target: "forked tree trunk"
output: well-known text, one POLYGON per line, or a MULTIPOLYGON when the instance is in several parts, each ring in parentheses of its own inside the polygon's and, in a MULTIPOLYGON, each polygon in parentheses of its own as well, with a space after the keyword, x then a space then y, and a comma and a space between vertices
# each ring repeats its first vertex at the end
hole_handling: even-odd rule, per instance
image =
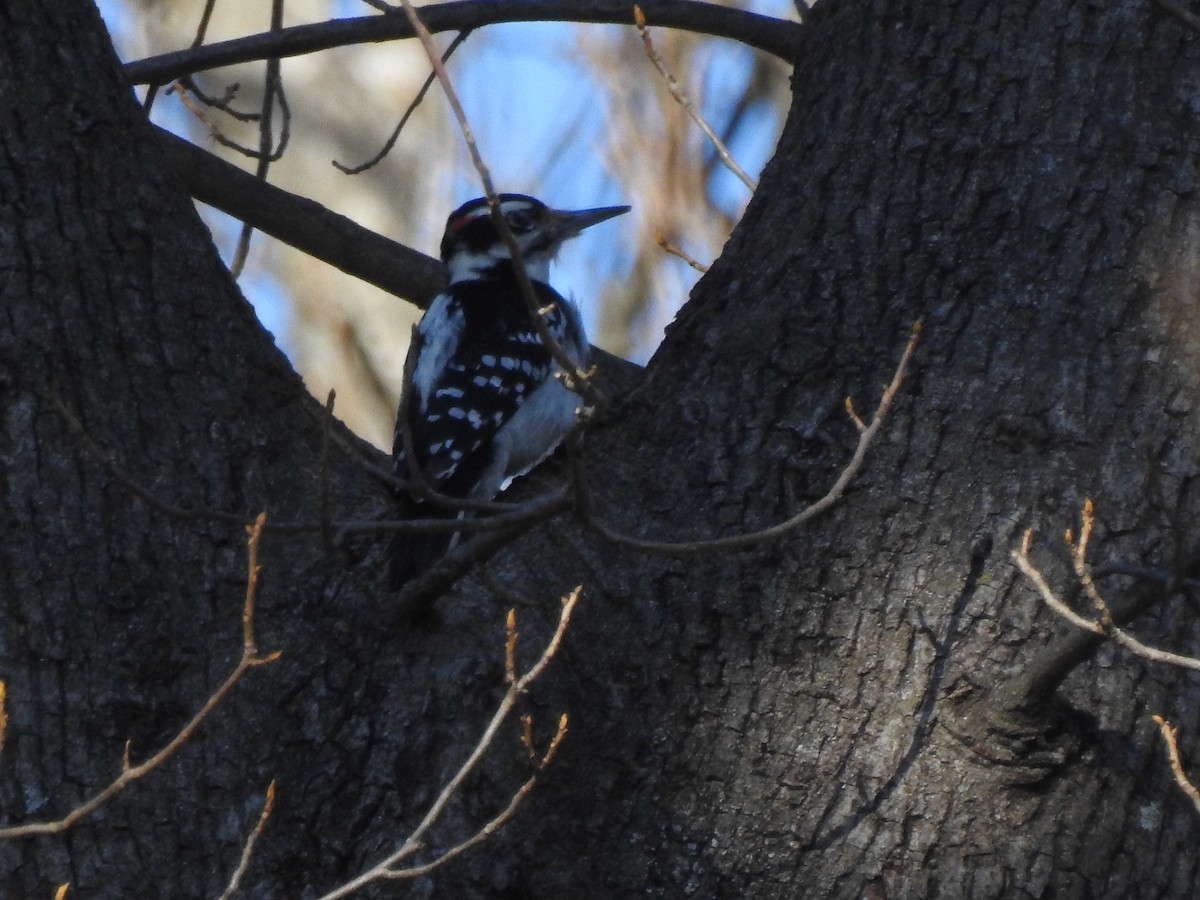
MULTIPOLYGON (((917 319, 925 326, 913 369, 859 480, 833 512, 773 544, 682 558, 613 546, 569 515, 539 528, 439 602, 440 623, 416 632, 395 625, 377 575, 379 539, 356 538, 327 553, 316 537, 265 537, 258 642, 283 658, 252 672, 170 764, 64 836, 0 844, 3 885, 11 896, 42 896, 69 879, 82 896, 215 896, 229 876, 272 777, 280 797, 244 882, 247 897, 315 896, 381 856, 413 823, 471 746, 503 689, 502 616, 516 596, 525 663, 557 618, 557 596, 581 582, 585 593, 561 655, 524 705, 542 742, 564 708, 572 725, 557 761, 513 823, 441 874, 415 884, 414 895, 497 897, 1192 897, 1198 817, 1173 786, 1150 713, 1179 723, 1186 760, 1200 733, 1195 679, 1104 647, 1046 699, 1026 674, 1052 671, 1061 630, 1009 558, 1025 528, 1036 528, 1034 557, 1064 594, 1070 586, 1061 539, 1088 496, 1097 506, 1092 558, 1188 577, 1196 567, 1198 185, 1200 39, 1142 2, 824 2, 812 12, 796 67, 794 110, 753 204, 620 413, 589 434, 584 462, 602 519, 633 535, 690 539, 739 533, 783 520, 831 485, 858 437, 841 401, 869 415, 917 319)), ((322 490, 320 418, 228 282, 121 86, 95 17, 64 3, 0 9, 0 254, 4 544, 0 586, 0 675, 7 683, 10 724, 0 760, 0 810, 12 822, 61 814, 115 775, 126 736, 135 762, 172 733, 217 685, 237 656, 244 554, 239 528, 154 510, 93 458, 53 405, 57 396, 142 485, 169 502, 315 520, 322 490)), ((463 838, 500 808, 527 773, 513 724, 430 841, 428 854, 463 838)), ((1107 578, 1100 585, 1113 601, 1156 601, 1134 626, 1150 641, 1199 652, 1194 608, 1153 581, 1107 578)), ((335 452, 328 479, 339 517, 386 510, 383 488, 335 452)))

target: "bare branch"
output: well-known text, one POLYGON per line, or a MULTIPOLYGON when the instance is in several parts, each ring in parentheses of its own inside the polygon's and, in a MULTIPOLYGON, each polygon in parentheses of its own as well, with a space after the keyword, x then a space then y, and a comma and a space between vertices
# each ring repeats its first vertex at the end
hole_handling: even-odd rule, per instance
POLYGON ((426 306, 445 284, 445 269, 440 261, 365 228, 311 200, 293 195, 262 181, 181 138, 159 129, 160 143, 171 166, 193 198, 205 202, 310 255, 397 296, 406 298, 420 306, 426 306))
MULTIPOLYGON (((357 166, 350 167, 333 160, 332 165, 344 174, 355 175, 374 167, 390 153, 405 126, 416 109, 420 105, 437 76, 435 70, 431 70, 415 97, 406 109, 397 125, 381 149, 372 157, 365 162, 357 166)), ((442 55, 441 60, 443 65, 470 34, 470 29, 456 35, 442 55)))
POLYGON ((192 45, 193 48, 201 46, 203 44, 215 5, 216 0, 206 0, 204 9, 202 13, 192 45))
POLYGON ((1184 771, 1178 749, 1177 740, 1177 730, 1161 716, 1156 714, 1151 717, 1158 726, 1165 744, 1171 769, 1177 784, 1192 803, 1197 812, 1200 812, 1200 791, 1193 784, 1184 771))
MULTIPOLYGON (((276 56, 267 57, 262 104, 259 122, 259 149, 257 155, 256 178, 265 182, 271 162, 281 157, 287 143, 290 117, 280 74, 280 59, 276 56), (272 152, 273 136, 272 122, 274 106, 278 99, 283 117, 283 125, 278 149, 272 152)), ((229 269, 234 281, 239 278, 248 255, 253 226, 243 222, 236 248, 229 269)), ((270 27, 272 33, 278 33, 282 28, 283 0, 272 0, 270 27)))
POLYGON ((678 82, 654 47, 646 23, 646 19, 642 8, 635 4, 633 8, 636 25, 642 40, 645 53, 659 72, 672 96, 676 101, 701 129, 715 149, 720 160, 744 185, 752 193, 757 190, 757 184, 741 167, 733 158, 725 144, 710 126, 678 82))
POLYGON ((549 764, 567 732, 568 718, 564 712, 559 721, 558 729, 549 746, 538 765, 537 773, 532 776, 514 793, 506 807, 497 815, 486 823, 470 838, 450 848, 428 863, 407 868, 393 877, 413 878, 421 877, 451 861, 456 857, 485 840, 493 834, 506 822, 512 818, 521 802, 525 799, 536 785, 539 775, 549 764))
MULTIPOLYGON (((184 520, 205 520, 249 528, 246 515, 205 508, 189 508, 170 503, 161 499, 118 466, 111 456, 94 441, 55 390, 51 390, 48 397, 63 418, 69 429, 89 454, 93 456, 120 485, 145 502, 152 508, 169 517, 184 520)), ((305 532, 319 530, 321 523, 301 523, 298 527, 289 523, 273 523, 264 530, 291 532, 305 532)))
MULTIPOLYGON (((520 521, 511 516, 503 529, 494 527, 502 516, 492 516, 485 519, 463 520, 461 531, 482 531, 487 532, 460 544, 442 557, 429 569, 405 584, 394 605, 397 611, 413 609, 424 599, 441 595, 467 571, 522 535, 531 527, 567 509, 572 501, 565 488, 561 493, 547 495, 529 503, 528 515, 522 515, 520 521)), ((415 526, 420 527, 421 522, 413 520, 415 526)))
POLYGON ((661 234, 656 234, 656 242, 661 249, 670 254, 678 257, 684 261, 693 269, 702 273, 707 273, 709 270, 709 266, 701 263, 684 251, 684 250, 668 241, 666 237, 661 234))
POLYGON ((386 14, 393 14, 399 11, 398 7, 394 7, 382 0, 363 0, 363 2, 375 9, 386 14))
MULTIPOLYGON (((465 500, 454 498, 429 490, 426 499, 433 506, 497 514, 488 519, 465 520, 456 525, 445 519, 363 520, 328 520, 323 516, 316 521, 269 522, 262 527, 264 532, 292 534, 322 532, 331 528, 335 533, 335 542, 347 534, 435 530, 482 531, 499 531, 544 518, 566 508, 568 504, 567 491, 563 489, 545 493, 522 503, 465 500)), ((207 508, 181 506, 164 501, 126 472, 94 441, 56 393, 50 393, 49 398, 80 443, 120 485, 164 515, 183 520, 204 520, 249 527, 245 514, 207 508)), ((392 477, 389 473, 369 467, 373 474, 398 489, 408 490, 409 482, 392 477)), ((368 467, 367 463, 358 461, 361 466, 368 467)))
POLYGON ((261 112, 246 113, 233 109, 231 102, 236 92, 234 86, 228 89, 225 96, 219 98, 210 96, 198 89, 191 77, 174 82, 164 93, 177 96, 180 102, 204 127, 209 138, 221 145, 247 157, 256 158, 259 151, 245 147, 236 141, 225 136, 219 127, 198 104, 190 99, 189 94, 195 96, 200 103, 223 112, 239 122, 258 122, 261 118, 261 112))
POLYGON ((718 550, 729 550, 747 547, 780 537, 823 513, 837 502, 864 464, 868 450, 881 428, 904 378, 921 332, 921 322, 914 325, 908 342, 889 385, 885 388, 870 424, 861 426, 859 440, 852 456, 826 494, 784 522, 758 531, 721 538, 695 541, 668 541, 640 539, 614 530, 597 518, 586 478, 577 466, 575 481, 580 511, 585 523, 606 538, 618 544, 646 551, 678 555, 689 555, 718 550))
POLYGON ((844 407, 847 414, 851 419, 860 434, 866 430, 867 426, 858 415, 854 407, 852 398, 848 396, 844 402, 844 407))
MULTIPOLYGON (((493 716, 468 758, 445 785, 422 819, 397 850, 365 872, 322 896, 319 900, 338 900, 375 881, 415 878, 424 875, 484 840, 512 816, 521 802, 533 788, 540 773, 551 761, 568 729, 565 713, 560 719, 557 732, 540 762, 536 773, 516 791, 505 808, 471 837, 425 864, 406 868, 395 867, 418 852, 428 831, 441 815, 450 801, 490 748, 500 728, 511 712, 519 698, 544 671, 558 650, 582 590, 581 584, 563 598, 559 621, 553 635, 532 667, 510 684, 493 716)), ((515 624, 506 619, 506 660, 510 652, 509 643, 515 641, 515 624)))
MULTIPOLYGON (((571 502, 566 488, 545 492, 521 504, 506 504, 501 511, 482 518, 377 519, 336 521, 331 524, 337 529, 335 542, 343 536, 351 534, 407 533, 432 531, 474 533, 503 531, 536 522, 567 509, 571 502)), ((303 525, 310 531, 319 528, 319 523, 294 523, 298 531, 303 525)))
MULTIPOLYGON (((273 57, 286 58, 354 44, 412 38, 416 33, 403 15, 384 15, 337 20, 300 26, 188 49, 129 63, 125 67, 126 76, 132 84, 163 84, 196 72, 273 57)), ((632 4, 625 0, 468 0, 422 7, 422 20, 431 32, 462 31, 505 22, 566 21, 585 23, 632 24, 632 4)), ((647 13, 648 24, 732 39, 791 63, 799 46, 800 24, 695 0, 656 0, 647 13)))
POLYGON ((505 684, 510 685, 516 682, 517 677, 516 673, 515 654, 518 637, 518 633, 516 629, 516 617, 515 608, 511 608, 506 616, 505 627, 506 632, 505 651, 505 684))
POLYGON ((320 465, 320 482, 319 503, 322 545, 327 551, 333 547, 332 532, 332 489, 330 475, 330 456, 329 451, 334 420, 333 414, 337 391, 329 389, 322 419, 322 435, 320 465))
POLYGON ((248 530, 248 571, 246 593, 242 614, 243 630, 243 653, 234 669, 226 679, 205 702, 200 709, 168 743, 144 762, 133 767, 129 764, 127 743, 121 774, 105 788, 58 820, 31 823, 0 829, 0 840, 65 832, 80 820, 94 812, 127 787, 159 767, 190 739, 201 724, 229 693, 249 669, 274 661, 279 655, 278 651, 262 657, 258 655, 253 634, 253 613, 258 574, 257 552, 266 516, 264 512, 248 530))
MULTIPOLYGON (((1078 614, 1053 591, 1043 575, 1029 558, 1032 530, 1024 532, 1020 548, 1011 554, 1015 564, 1037 589, 1043 600, 1051 609, 1075 627, 1099 636, 1110 638, 1123 647, 1146 659, 1193 670, 1200 670, 1200 659, 1173 653, 1144 644, 1115 624, 1107 603, 1101 598, 1082 560, 1082 553, 1086 548, 1091 529, 1092 506, 1089 499, 1084 506, 1081 539, 1073 548, 1073 557, 1076 562, 1076 572, 1082 572, 1087 578, 1084 586, 1099 612, 1098 620, 1090 620, 1078 614)), ((1068 532, 1068 542, 1073 543, 1068 532)))
MULTIPOLYGON (((160 145, 174 171, 192 197, 253 225, 255 228, 376 287, 425 309, 445 284, 445 270, 441 261, 373 232, 311 200, 286 192, 162 129, 157 129, 160 145)), ((643 370, 640 366, 593 346, 590 355, 600 369, 593 381, 603 381, 608 392, 623 393, 638 381, 643 370)))
POLYGON ((247 868, 255 845, 262 832, 273 809, 276 783, 274 778, 267 787, 263 808, 255 826, 246 840, 237 866, 226 888, 217 900, 229 900, 236 892, 247 868))

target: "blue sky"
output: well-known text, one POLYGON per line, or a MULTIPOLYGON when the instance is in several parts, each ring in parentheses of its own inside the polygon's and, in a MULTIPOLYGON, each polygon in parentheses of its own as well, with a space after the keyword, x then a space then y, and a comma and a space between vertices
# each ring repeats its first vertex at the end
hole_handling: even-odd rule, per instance
MULTIPOLYGON (((537 190, 550 205, 578 207, 626 203, 602 165, 604 94, 579 61, 576 26, 559 23, 522 23, 492 26, 471 36, 452 60, 451 73, 478 142, 499 190, 537 190), (563 149, 562 134, 575 125, 574 147, 563 149)), ((594 293, 587 279, 619 273, 630 266, 632 250, 621 243, 619 218, 584 235, 565 248, 553 278, 561 293, 585 300, 584 319, 592 319, 586 302, 594 293)), ((723 111, 731 108, 747 75, 752 51, 733 42, 713 42, 715 58, 703 93, 706 116, 719 132, 723 111)), ((730 149, 743 167, 755 177, 773 150, 776 124, 774 115, 764 111, 749 117, 730 149)), ((271 277, 247 271, 240 284, 267 328, 281 338, 288 334, 288 303, 271 277)), ((119 51, 127 59, 135 26, 121 0, 97 0, 119 51)), ((715 167, 710 189, 718 204, 732 213, 746 200, 746 188, 721 166, 715 167)), ((450 191, 460 201, 483 193, 473 173, 467 169, 450 191)), ((746 5, 756 11, 785 17, 791 6, 782 0, 761 0, 746 5)), ((334 8, 343 16, 375 14, 367 4, 353 0, 338 0, 334 8)), ((173 128, 170 116, 179 112, 176 104, 160 104, 155 118, 169 117, 160 123, 173 128)), ((232 252, 232 241, 221 241, 223 254, 232 252)), ((617 29, 621 26, 587 26, 596 29, 617 29)), ((426 103, 439 100, 432 91, 426 103)))

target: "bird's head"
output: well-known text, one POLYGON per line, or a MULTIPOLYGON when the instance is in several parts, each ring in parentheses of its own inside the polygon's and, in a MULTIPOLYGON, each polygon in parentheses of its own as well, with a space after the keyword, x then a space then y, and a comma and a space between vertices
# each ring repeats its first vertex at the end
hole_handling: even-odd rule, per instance
MULTIPOLYGON (((573 211, 554 210, 531 196, 507 193, 498 195, 499 210, 518 244, 530 278, 548 283, 549 265, 564 242, 588 227, 629 211, 629 206, 608 207, 573 211)), ((508 246, 492 219, 487 198, 478 198, 462 205, 449 216, 441 247, 441 256, 448 268, 450 282, 484 278, 508 268, 512 257, 508 246)))

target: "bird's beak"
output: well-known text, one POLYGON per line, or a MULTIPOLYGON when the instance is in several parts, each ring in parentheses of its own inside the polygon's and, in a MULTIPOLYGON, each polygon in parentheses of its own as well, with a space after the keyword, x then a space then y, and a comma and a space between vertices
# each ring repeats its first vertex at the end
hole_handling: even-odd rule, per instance
POLYGON ((575 236, 585 229, 594 225, 630 211, 631 206, 615 206, 575 211, 551 210, 555 242, 560 242, 575 236))

